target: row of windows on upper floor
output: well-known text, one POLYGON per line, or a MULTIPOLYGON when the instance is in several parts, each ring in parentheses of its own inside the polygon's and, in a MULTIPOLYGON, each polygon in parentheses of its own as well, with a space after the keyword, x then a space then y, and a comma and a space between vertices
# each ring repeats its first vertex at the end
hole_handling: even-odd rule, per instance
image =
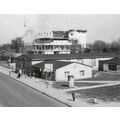
POLYGON ((56 48, 61 49, 70 49, 70 46, 68 45, 58 45, 60 46, 56 45, 56 46, 49 45, 43 46, 45 45, 41 46, 33 46, 32 49, 34 50, 38 49, 36 50, 47 50, 51 49, 49 50, 54 49, 58 49, 56 48))

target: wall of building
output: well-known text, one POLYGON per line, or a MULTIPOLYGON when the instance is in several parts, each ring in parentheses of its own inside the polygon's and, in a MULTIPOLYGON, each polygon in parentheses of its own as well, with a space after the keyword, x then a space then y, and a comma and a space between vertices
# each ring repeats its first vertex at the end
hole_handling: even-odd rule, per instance
POLYGON ((86 48, 86 32, 78 32, 75 30, 70 32, 69 33, 69 40, 77 40, 78 45, 79 44, 84 48, 86 48))
POLYGON ((41 44, 40 40, 35 41, 33 42, 33 46, 32 50, 34 53, 49 54, 54 54, 55 51, 58 51, 58 54, 70 54, 70 50, 71 52, 70 47, 70 46, 72 43, 68 40, 55 40, 48 42, 42 42, 41 44))
POLYGON ((63 60, 60 61, 67 61, 76 62, 88 65, 93 67, 94 70, 98 70, 99 66, 99 61, 102 60, 109 60, 113 58, 100 58, 90 59, 92 58, 88 59, 82 59, 78 58, 80 59, 75 59, 63 60))
POLYGON ((96 58, 96 66, 93 66, 93 69, 98 70, 99 66, 99 61, 109 60, 112 59, 111 57, 109 58, 96 58))
POLYGON ((39 32, 37 35, 35 39, 32 43, 32 45, 30 45, 30 47, 26 45, 28 47, 26 47, 27 49, 32 51, 34 53, 49 54, 54 54, 54 52, 49 52, 49 51, 45 52, 40 52, 45 50, 46 51, 46 49, 42 50, 44 49, 39 49, 39 46, 44 46, 42 45, 47 46, 51 45, 53 46, 57 46, 58 48, 55 49, 55 48, 50 51, 56 51, 55 50, 61 51, 57 54, 70 54, 71 52, 71 48, 67 48, 69 49, 69 53, 68 51, 66 52, 64 52, 68 49, 62 50, 60 50, 59 47, 59 46, 67 46, 69 47, 75 45, 73 44, 80 45, 79 48, 81 52, 81 48, 86 48, 86 31, 74 30, 71 31, 59 31, 43 32, 39 32), (73 42, 74 40, 75 42, 75 43, 73 42), (52 39, 53 37, 53 41, 52 39), (77 40, 77 44, 76 42, 77 40))
POLYGON ((68 73, 69 71, 69 75, 73 75, 75 80, 77 79, 90 78, 92 77, 92 68, 81 64, 76 63, 72 63, 68 65, 58 69, 56 71, 55 77, 56 81, 68 81, 67 71, 68 73), (82 73, 83 71, 84 73, 83 74, 85 75, 82 75, 82 73))
POLYGON ((45 53, 43 54, 54 54, 54 51, 49 50, 47 50, 43 52, 45 53))
POLYGON ((112 64, 107 64, 103 63, 103 71, 108 72, 109 71, 120 72, 120 65, 112 64))
POLYGON ((34 65, 42 62, 44 61, 32 61, 32 65, 34 65))

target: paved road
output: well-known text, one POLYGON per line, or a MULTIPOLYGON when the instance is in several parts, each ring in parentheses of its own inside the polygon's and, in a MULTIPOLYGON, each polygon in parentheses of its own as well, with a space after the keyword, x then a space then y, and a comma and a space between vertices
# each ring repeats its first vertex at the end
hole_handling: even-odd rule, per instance
POLYGON ((60 102, 56 101, 56 100, 45 95, 25 85, 19 82, 14 80, 15 79, 10 78, 7 76, 1 73, 0 74, 0 106, 11 107, 63 107, 67 106, 65 105, 60 102))

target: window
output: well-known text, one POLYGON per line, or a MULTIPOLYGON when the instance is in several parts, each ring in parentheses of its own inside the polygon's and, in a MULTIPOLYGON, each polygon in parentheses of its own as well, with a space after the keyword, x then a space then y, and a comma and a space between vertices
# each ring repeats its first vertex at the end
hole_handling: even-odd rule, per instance
POLYGON ((117 71, 115 70, 117 70, 117 66, 115 65, 109 64, 109 70, 117 71))
POLYGON ((84 70, 81 70, 80 72, 80 76, 84 76, 85 75, 84 70))
POLYGON ((39 48, 40 51, 42 49, 40 45, 39 48))
POLYGON ((38 46, 36 46, 36 49, 38 49, 38 46))
POLYGON ((64 72, 65 74, 65 78, 67 78, 69 74, 69 71, 64 72))

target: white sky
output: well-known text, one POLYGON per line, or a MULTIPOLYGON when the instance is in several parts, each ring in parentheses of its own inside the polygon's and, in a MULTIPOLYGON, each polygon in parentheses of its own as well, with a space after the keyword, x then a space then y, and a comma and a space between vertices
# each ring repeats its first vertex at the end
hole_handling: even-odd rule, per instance
POLYGON ((35 32, 36 31, 40 32, 41 31, 60 30, 79 29, 85 29, 88 31, 87 34, 87 42, 92 42, 95 40, 103 40, 109 42, 116 38, 119 38, 120 36, 120 15, 118 14, 113 14, 115 15, 109 14, 110 15, 104 14, 99 15, 91 14, 73 14, 75 15, 69 14, 38 14, 32 14, 27 15, 17 14, 1 14, 0 17, 0 29, 1 27, 0 34, 0 44, 6 43, 11 41, 14 38, 18 36, 22 36, 24 32, 24 26, 23 28, 24 22, 24 17, 25 15, 25 20, 28 28, 35 32))

